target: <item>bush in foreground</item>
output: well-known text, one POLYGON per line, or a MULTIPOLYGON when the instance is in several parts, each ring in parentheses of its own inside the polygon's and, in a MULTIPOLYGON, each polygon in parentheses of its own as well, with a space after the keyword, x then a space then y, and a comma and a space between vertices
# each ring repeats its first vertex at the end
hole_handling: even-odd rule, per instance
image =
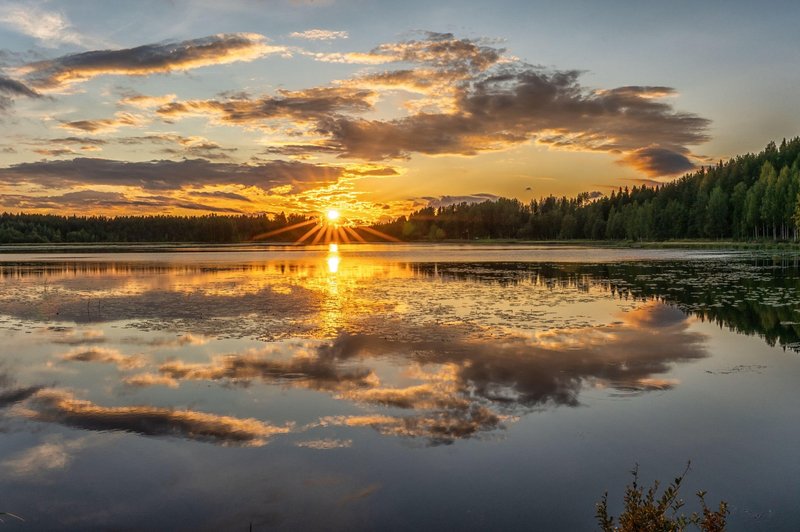
POLYGON ((686 530, 691 524, 703 532, 721 532, 725 530, 726 518, 729 513, 726 502, 722 501, 716 511, 707 506, 704 491, 696 492, 702 507, 702 513, 695 512, 688 516, 679 513, 685 502, 679 498, 679 488, 689 469, 688 463, 686 469, 658 497, 659 482, 657 481, 645 491, 644 487, 639 485, 638 465, 632 470, 633 482, 625 488, 624 509, 615 523, 615 518, 608 513, 608 493, 606 492, 596 506, 596 518, 603 532, 633 532, 637 531, 658 532, 677 532, 686 530))

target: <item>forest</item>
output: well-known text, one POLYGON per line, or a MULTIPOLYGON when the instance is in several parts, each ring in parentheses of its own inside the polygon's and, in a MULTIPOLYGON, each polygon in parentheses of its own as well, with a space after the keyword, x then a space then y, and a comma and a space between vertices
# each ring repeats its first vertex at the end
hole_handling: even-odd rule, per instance
POLYGON ((526 204, 514 199, 501 199, 475 204, 462 203, 438 208, 426 207, 390 223, 374 226, 379 230, 403 240, 480 239, 521 239, 544 240, 570 239, 613 240, 665 240, 672 239, 797 240, 800 215, 798 196, 800 189, 800 136, 777 145, 771 142, 761 153, 743 155, 710 167, 706 167, 664 185, 622 188, 595 199, 591 193, 582 193, 573 198, 549 196, 526 204))
MULTIPOLYGON (((161 243, 174 242, 229 243, 256 241, 263 235, 284 227, 309 220, 306 216, 281 214, 270 216, 265 214, 257 215, 220 216, 216 215, 198 216, 125 216, 115 217, 89 216, 85 217, 32 214, 16 214, 2 213, 0 217, 0 243, 161 243)), ((301 228, 283 232, 272 239, 289 242, 298 238, 305 230, 301 228)))
MULTIPOLYGON (((662 185, 624 187, 602 196, 586 192, 573 197, 548 196, 528 203, 505 198, 479 203, 460 203, 437 208, 427 207, 387 223, 375 224, 372 228, 404 241, 423 241, 493 239, 554 240, 582 239, 597 240, 631 240, 708 239, 797 241, 800 222, 800 136, 779 145, 772 142, 760 153, 743 155, 694 172, 662 185)), ((312 219, 302 215, 279 215, 135 216, 105 217, 2 213, 0 217, 0 243, 124 242, 181 242, 230 243, 263 240, 267 233, 312 219)), ((305 231, 303 227, 271 236, 269 240, 289 242, 296 240, 305 231)))

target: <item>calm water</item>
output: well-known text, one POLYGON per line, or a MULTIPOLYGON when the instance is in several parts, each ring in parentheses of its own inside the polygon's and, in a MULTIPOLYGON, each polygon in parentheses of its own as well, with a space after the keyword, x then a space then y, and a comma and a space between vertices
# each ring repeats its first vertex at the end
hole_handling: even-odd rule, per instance
POLYGON ((797 257, 728 253, 509 246, 343 246, 339 249, 191 250, 170 253, 0 254, 0 510, 24 516, 26 524, 7 521, 5 529, 223 530, 312 529, 484 529, 593 530, 594 503, 609 489, 612 510, 618 514, 629 470, 638 462, 643 480, 669 480, 693 463, 682 492, 692 511, 694 490, 706 489, 713 504, 723 497, 731 505, 730 530, 797 530, 800 523, 800 271, 797 257))

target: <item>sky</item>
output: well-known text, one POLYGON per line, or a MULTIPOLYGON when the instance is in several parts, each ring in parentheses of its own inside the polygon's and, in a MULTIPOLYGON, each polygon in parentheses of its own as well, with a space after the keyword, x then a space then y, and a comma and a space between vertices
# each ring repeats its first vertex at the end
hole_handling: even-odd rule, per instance
POLYGON ((101 1, 0 1, 0 211, 72 214, 160 214, 317 213, 339 208, 346 219, 361 222, 390 218, 420 207, 506 196, 526 201, 551 194, 608 193, 618 187, 665 182, 705 165, 799 134, 799 2, 504 1, 228 0, 107 2, 101 1))

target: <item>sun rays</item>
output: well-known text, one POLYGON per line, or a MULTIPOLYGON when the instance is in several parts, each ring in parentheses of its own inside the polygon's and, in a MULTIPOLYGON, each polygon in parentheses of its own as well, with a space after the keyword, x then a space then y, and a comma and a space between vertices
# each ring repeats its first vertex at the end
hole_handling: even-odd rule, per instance
POLYGON ((253 238, 254 241, 263 241, 275 236, 298 229, 308 227, 307 231, 295 240, 296 244, 316 245, 320 244, 357 243, 367 243, 367 238, 359 232, 366 233, 367 237, 372 236, 385 241, 396 242, 401 240, 368 226, 350 224, 341 214, 340 210, 332 208, 327 210, 317 218, 289 225, 276 230, 260 234, 253 238))

